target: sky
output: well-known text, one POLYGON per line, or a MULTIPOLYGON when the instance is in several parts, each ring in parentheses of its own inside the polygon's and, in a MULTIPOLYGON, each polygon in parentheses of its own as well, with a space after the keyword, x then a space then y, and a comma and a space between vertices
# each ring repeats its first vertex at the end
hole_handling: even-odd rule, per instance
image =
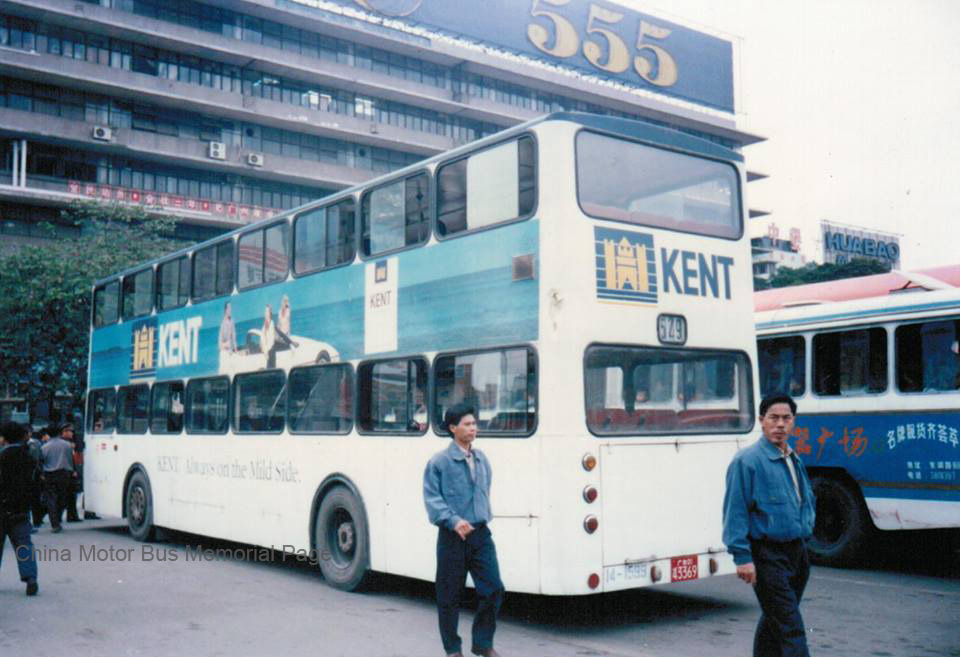
POLYGON ((911 270, 960 262, 955 220, 960 222, 960 32, 960 0, 642 0, 616 0, 619 4, 731 38, 739 50, 737 77, 737 128, 767 139, 744 150, 748 169, 770 175, 768 179, 750 183, 746 190, 748 207, 769 211, 772 215, 751 220, 751 234, 764 236, 771 221, 777 224, 784 239, 794 226, 802 231, 802 251, 809 260, 821 261, 820 221, 824 219, 899 234, 902 254, 901 268, 911 270))

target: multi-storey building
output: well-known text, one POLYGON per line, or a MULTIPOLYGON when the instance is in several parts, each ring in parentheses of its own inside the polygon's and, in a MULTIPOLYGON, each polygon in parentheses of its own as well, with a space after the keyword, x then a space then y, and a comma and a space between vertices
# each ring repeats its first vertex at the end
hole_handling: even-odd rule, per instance
POLYGON ((576 110, 619 115, 673 127, 738 149, 759 139, 738 129, 733 97, 734 43, 607 2, 418 0, 6 0, 0 4, 0 243, 34 240, 39 220, 54 219, 69 200, 88 197, 140 204, 181 217, 181 237, 197 239, 308 201, 553 110, 576 110))

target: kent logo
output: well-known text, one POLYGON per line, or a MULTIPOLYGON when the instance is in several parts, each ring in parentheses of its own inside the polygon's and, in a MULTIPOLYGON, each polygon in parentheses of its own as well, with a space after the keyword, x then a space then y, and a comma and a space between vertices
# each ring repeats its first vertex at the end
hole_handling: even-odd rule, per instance
POLYGON ((159 352, 158 367, 164 367, 178 366, 197 363, 198 353, 199 332, 202 325, 202 317, 198 316, 182 320, 172 321, 159 326, 159 352))
POLYGON ((595 227, 595 245, 597 298, 605 301, 656 304, 660 293, 726 299, 731 299, 730 271, 734 263, 734 258, 684 250, 660 248, 658 266, 653 235, 595 227))
POLYGON ((134 323, 132 327, 132 340, 130 373, 132 378, 147 377, 155 375, 157 347, 157 319, 151 317, 134 323))

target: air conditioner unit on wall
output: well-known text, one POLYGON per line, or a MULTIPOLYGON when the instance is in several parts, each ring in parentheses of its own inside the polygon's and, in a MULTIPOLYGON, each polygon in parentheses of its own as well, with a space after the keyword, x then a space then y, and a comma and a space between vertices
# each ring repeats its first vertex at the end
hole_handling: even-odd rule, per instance
POLYGON ((97 140, 104 141, 113 141, 113 130, 108 126, 103 126, 97 125, 92 130, 92 137, 97 140))
POLYGON ((248 153, 246 158, 247 164, 252 165, 250 166, 260 167, 264 166, 264 155, 261 153, 251 152, 248 153))
POLYGON ((226 160, 226 145, 222 142, 214 141, 210 141, 208 145, 208 157, 212 159, 222 160, 226 160))

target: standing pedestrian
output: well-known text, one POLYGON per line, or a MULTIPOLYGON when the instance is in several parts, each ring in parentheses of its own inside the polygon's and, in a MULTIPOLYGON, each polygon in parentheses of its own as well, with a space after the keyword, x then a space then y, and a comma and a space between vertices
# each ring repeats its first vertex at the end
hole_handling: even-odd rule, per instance
POLYGON ((793 399, 785 394, 764 398, 759 407, 762 436, 756 443, 738 452, 728 468, 723 511, 723 540, 735 562, 738 577, 753 586, 762 611, 755 635, 753 657, 809 657, 804 624, 800 613, 799 604, 809 576, 809 560, 805 541, 812 535, 815 512, 815 499, 805 468, 787 442, 798 410, 793 399))
MULTIPOLYGON (((73 476, 73 444, 64 439, 62 430, 59 435, 51 439, 42 446, 44 478, 46 482, 48 494, 48 507, 53 533, 59 533, 62 529, 62 516, 68 502, 68 498, 73 476)), ((72 426, 67 434, 72 436, 72 426)))
POLYGON ((43 524, 43 518, 46 513, 45 506, 45 501, 42 484, 42 445, 44 441, 49 439, 46 428, 32 434, 27 442, 28 451, 34 462, 35 468, 35 482, 34 491, 31 503, 31 509, 32 523, 34 528, 33 533, 43 524))
POLYGON ((29 512, 36 486, 36 475, 35 464, 29 453, 29 449, 25 442, 29 432, 25 426, 12 422, 4 425, 0 431, 0 560, 3 554, 6 538, 10 539, 21 580, 26 583, 26 594, 31 597, 38 592, 37 567, 31 538, 29 512))
POLYGON ((472 628, 472 652, 483 657, 500 657, 493 647, 496 622, 504 591, 500 576, 495 546, 488 525, 492 518, 489 499, 492 471, 487 457, 472 445, 476 437, 476 409, 463 403, 450 407, 445 414, 444 423, 452 435, 453 440, 449 447, 433 456, 427 464, 424 475, 423 493, 429 521, 438 526, 436 588, 440 635, 446 653, 452 657, 462 657, 462 643, 458 631, 460 601, 468 571, 475 582, 478 604, 472 628))
POLYGON ((82 484, 80 479, 82 463, 82 447, 79 451, 72 424, 67 423, 60 428, 60 437, 71 445, 71 472, 65 507, 66 511, 67 522, 81 522, 77 507, 77 498, 82 489, 82 484))

